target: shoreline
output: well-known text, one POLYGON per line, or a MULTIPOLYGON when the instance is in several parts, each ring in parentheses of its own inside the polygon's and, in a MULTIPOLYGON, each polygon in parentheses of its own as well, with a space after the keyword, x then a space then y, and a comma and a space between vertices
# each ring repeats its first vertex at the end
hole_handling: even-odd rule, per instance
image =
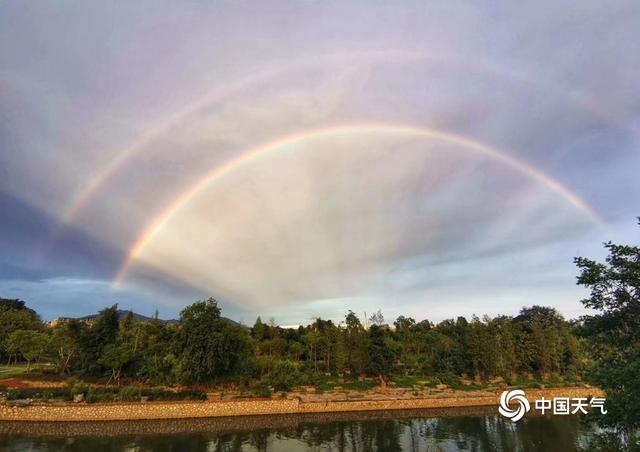
POLYGON ((22 422, 0 421, 0 436, 52 437, 105 436, 131 436, 228 433, 240 431, 295 430, 307 424, 323 424, 337 422, 390 421, 420 418, 447 418, 465 416, 477 417, 495 415, 496 408, 489 406, 479 407, 375 411, 356 411, 333 413, 295 414, 286 414, 204 418, 124 421, 62 422, 22 422))
MULTIPOLYGON (((303 401, 299 399, 264 399, 211 401, 139 402, 124 403, 84 404, 63 403, 57 404, 35 404, 25 407, 10 407, 6 405, 0 405, 0 422, 26 422, 30 423, 45 422, 86 422, 119 421, 161 420, 276 415, 286 415, 383 411, 398 410, 412 410, 487 407, 493 406, 497 408, 501 391, 490 394, 485 391, 480 391, 477 395, 470 392, 455 392, 440 396, 403 399, 394 398, 370 400, 364 399, 352 400, 303 401)), ((597 388, 575 387, 524 390, 531 404, 537 398, 602 396, 603 392, 597 388)))

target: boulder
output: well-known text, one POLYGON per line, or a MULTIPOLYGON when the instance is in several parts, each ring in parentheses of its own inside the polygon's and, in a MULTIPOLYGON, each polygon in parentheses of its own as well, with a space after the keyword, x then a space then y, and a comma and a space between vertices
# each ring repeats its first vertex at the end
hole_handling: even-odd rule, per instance
POLYGON ((11 400, 6 402, 6 405, 10 407, 25 407, 30 406, 32 402, 31 399, 18 399, 16 400, 11 400))

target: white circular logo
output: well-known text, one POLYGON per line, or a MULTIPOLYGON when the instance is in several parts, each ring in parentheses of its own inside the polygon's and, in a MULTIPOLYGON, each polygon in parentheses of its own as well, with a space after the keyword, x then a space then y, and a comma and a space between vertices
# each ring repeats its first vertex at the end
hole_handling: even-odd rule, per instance
POLYGON ((498 409, 499 413, 515 422, 519 421, 526 413, 530 411, 530 405, 523 390, 513 390, 511 391, 504 391, 501 396, 500 401, 500 405, 498 409), (517 402, 518 406, 514 409, 508 405, 511 403, 517 402))

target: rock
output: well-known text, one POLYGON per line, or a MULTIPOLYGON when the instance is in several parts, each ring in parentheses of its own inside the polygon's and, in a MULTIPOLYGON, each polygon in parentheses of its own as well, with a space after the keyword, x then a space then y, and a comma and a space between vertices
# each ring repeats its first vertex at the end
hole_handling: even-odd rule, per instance
POLYGON ((141 396, 140 398, 140 402, 145 403, 149 401, 149 397, 147 396, 141 396))
POLYGON ((6 405, 10 407, 26 407, 30 405, 31 405, 31 399, 18 399, 16 400, 6 401, 6 405))
POLYGON ((443 389, 447 389, 448 387, 448 385, 444 384, 437 384, 436 387, 436 389, 442 390, 443 389))
POLYGON ((80 403, 84 401, 85 399, 84 393, 80 393, 73 396, 73 403, 80 403))

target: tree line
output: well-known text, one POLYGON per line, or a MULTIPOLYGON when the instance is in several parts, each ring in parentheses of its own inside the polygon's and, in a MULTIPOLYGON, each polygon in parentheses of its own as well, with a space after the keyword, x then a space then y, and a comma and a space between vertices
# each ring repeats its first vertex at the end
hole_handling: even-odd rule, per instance
POLYGON ((521 374, 578 376, 586 361, 581 341, 575 333, 576 325, 567 321, 553 308, 537 306, 522 309, 517 316, 458 318, 435 323, 425 320, 418 322, 409 317, 399 316, 390 328, 379 311, 364 323, 351 310, 340 323, 317 318, 311 324, 293 329, 278 327, 275 322, 263 323, 259 316, 252 328, 234 324, 223 318, 217 302, 211 298, 184 308, 177 324, 163 322, 157 319, 136 322, 131 312, 120 319, 116 305, 102 310, 93 324, 80 320, 71 320, 47 329, 37 314, 20 300, 0 299, 0 348, 4 362, 24 360, 28 366, 52 363, 60 374, 103 377, 110 383, 120 384, 123 378, 155 385, 221 383, 251 384, 259 381, 282 390, 303 383, 313 383, 315 377, 331 375, 377 378, 383 386, 391 375, 419 375, 437 377, 446 384, 460 376, 482 380, 498 376, 510 377, 521 374))

